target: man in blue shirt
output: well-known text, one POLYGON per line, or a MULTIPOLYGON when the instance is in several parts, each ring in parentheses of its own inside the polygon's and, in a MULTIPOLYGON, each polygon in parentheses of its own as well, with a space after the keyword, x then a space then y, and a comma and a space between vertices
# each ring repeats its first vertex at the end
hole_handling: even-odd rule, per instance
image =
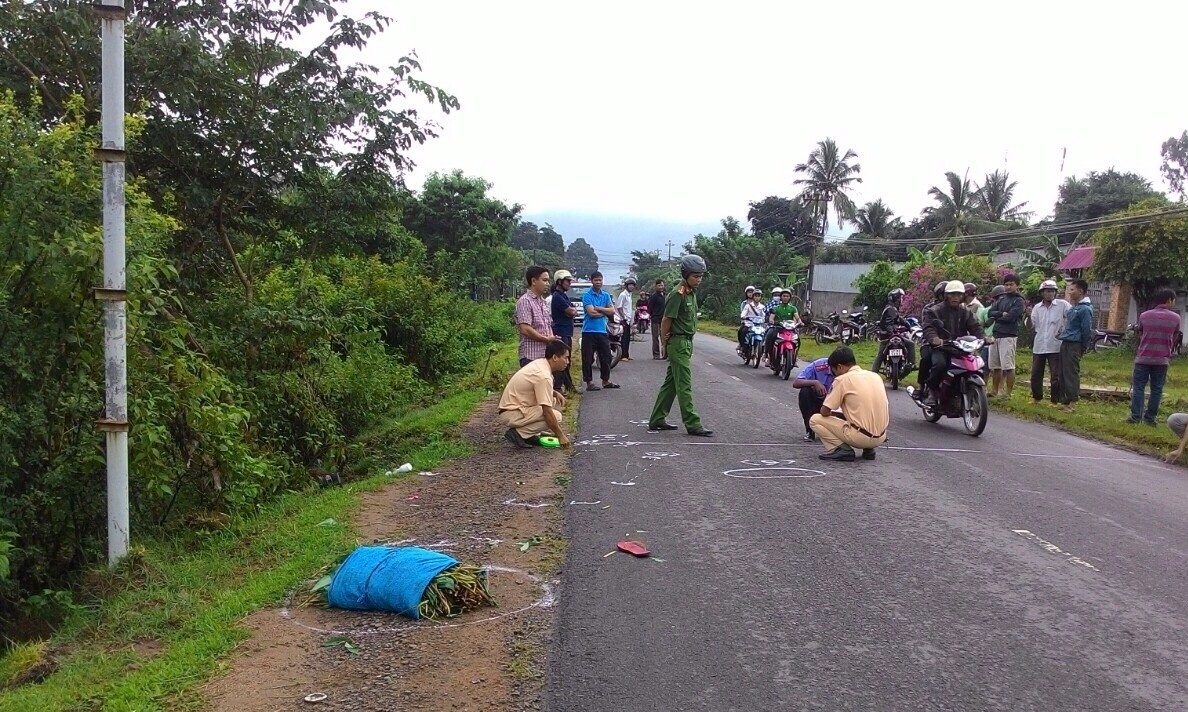
POLYGON ((832 388, 834 377, 828 363, 828 356, 812 361, 803 368, 794 380, 792 386, 799 389, 799 406, 804 422, 806 433, 803 439, 810 442, 816 440, 816 435, 809 425, 810 418, 815 414, 820 412, 826 396, 832 388))
MULTIPOLYGON (((572 349, 573 345, 574 323, 574 317, 577 313, 577 308, 569 298, 567 292, 572 284, 572 274, 564 269, 555 271, 552 295, 550 301, 551 315, 554 335, 560 338, 572 349)), ((555 390, 560 391, 574 392, 575 390, 568 364, 565 369, 554 373, 555 390)))
POLYGON ((1091 343, 1094 331, 1092 322, 1093 314, 1091 302, 1086 295, 1088 284, 1084 279, 1073 279, 1066 284, 1066 295, 1071 306, 1066 310, 1064 328, 1059 332, 1060 350, 1061 384, 1060 403, 1063 410, 1072 411, 1074 403, 1079 400, 1081 361, 1082 356, 1091 343))
POLYGON ((582 296, 582 306, 585 313, 582 328, 582 341, 581 345, 583 378, 586 386, 584 391, 589 392, 601 390, 598 386, 594 385, 592 369, 594 354, 598 354, 600 374, 603 388, 616 389, 620 387, 610 381, 610 364, 612 360, 608 330, 608 318, 615 313, 610 294, 602 290, 603 280, 603 273, 595 271, 591 276, 592 287, 582 296))

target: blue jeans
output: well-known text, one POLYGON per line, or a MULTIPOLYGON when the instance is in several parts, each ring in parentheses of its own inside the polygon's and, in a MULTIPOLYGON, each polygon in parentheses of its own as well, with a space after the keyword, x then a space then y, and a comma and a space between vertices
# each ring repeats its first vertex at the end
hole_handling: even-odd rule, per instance
POLYGON ((1140 418, 1150 423, 1154 423, 1157 415, 1168 370, 1168 366, 1164 365, 1160 366, 1153 365, 1135 364, 1133 370, 1131 407, 1130 408, 1130 419, 1137 422, 1140 418), (1144 415, 1143 410, 1145 389, 1148 382, 1150 383, 1150 396, 1144 415))

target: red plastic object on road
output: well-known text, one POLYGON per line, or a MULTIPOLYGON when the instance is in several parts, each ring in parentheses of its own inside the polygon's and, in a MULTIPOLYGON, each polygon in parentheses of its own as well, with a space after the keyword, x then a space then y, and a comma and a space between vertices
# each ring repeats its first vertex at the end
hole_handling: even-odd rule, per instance
POLYGON ((626 553, 639 557, 646 557, 650 555, 650 552, 642 543, 634 541, 621 541, 617 543, 617 549, 626 553))

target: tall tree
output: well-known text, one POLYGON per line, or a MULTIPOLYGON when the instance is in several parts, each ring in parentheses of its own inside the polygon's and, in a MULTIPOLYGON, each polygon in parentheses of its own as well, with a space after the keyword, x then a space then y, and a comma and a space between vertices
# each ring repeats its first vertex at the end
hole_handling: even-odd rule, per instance
POLYGON ((510 206, 487 194, 492 185, 482 178, 466 176, 459 169, 449 174, 433 173, 426 179, 420 195, 409 202, 404 215, 404 223, 413 234, 420 238, 429 252, 445 251, 451 253, 466 249, 494 248, 508 246, 521 208, 518 204, 510 206))
POLYGON ((858 228, 859 233, 881 239, 888 238, 898 226, 898 221, 895 217, 894 213, 882 200, 880 199, 867 203, 856 211, 854 221, 858 228))
POLYGON ((557 254, 564 255, 565 251, 565 246, 563 237, 550 224, 546 223, 540 230, 539 248, 546 251, 557 254))
MULTIPOLYGON (((1149 221, 1140 224, 1100 229, 1094 232, 1092 240, 1097 247, 1091 272, 1095 278, 1115 282, 1128 283, 1133 287, 1135 299, 1141 307, 1148 305, 1156 289, 1174 280, 1188 281, 1188 218, 1172 218, 1149 221)), ((1142 214, 1168 207, 1166 197, 1151 197, 1138 202, 1115 215, 1121 216, 1142 214)))
POLYGON ((711 277, 703 282, 699 290, 699 304, 704 304, 707 311, 720 319, 737 320, 739 301, 746 285, 791 284, 804 273, 806 260, 779 235, 772 233, 753 235, 741 230, 741 224, 731 217, 722 220, 722 229, 714 236, 698 235, 683 247, 687 252, 696 253, 706 260, 711 277))
POLYGON ((510 241, 510 245, 515 248, 526 251, 534 250, 540 248, 540 242, 541 234, 537 225, 529 221, 520 221, 513 229, 510 241))
POLYGON ((1148 180, 1134 173, 1120 173, 1112 168, 1103 172, 1091 172, 1083 178, 1068 177, 1060 187, 1058 198, 1054 208, 1054 222, 1058 224, 1095 219, 1120 211, 1141 200, 1161 195, 1148 180))
POLYGON ((1173 192, 1178 194, 1181 200, 1185 200, 1185 186, 1188 181, 1188 131, 1184 131, 1179 139, 1173 136, 1164 142, 1161 147, 1161 173, 1173 192))
MULTIPOLYGON (((128 25, 128 105, 142 111, 146 126, 130 155, 130 171, 139 175, 157 203, 172 205, 183 226, 175 251, 184 280, 213 269, 238 281, 250 302, 261 256, 270 250, 278 227, 299 229, 283 206, 277 186, 300 186, 314 166, 345 174, 380 171, 403 172, 412 165, 408 149, 434 135, 434 127, 408 105, 409 94, 421 95, 447 112, 458 107, 457 99, 417 79, 420 67, 414 56, 403 56, 388 70, 338 59, 366 46, 386 29, 392 20, 375 12, 356 19, 339 15, 340 0, 295 3, 290 0, 178 0, 137 3, 128 25)), ((57 116, 70 94, 83 95, 88 119, 98 121, 99 23, 85 2, 7 2, 0 5, 0 82, 20 93, 37 92, 46 118, 57 116)))
MULTIPOLYGON (((859 156, 852 150, 841 151, 831 137, 817 143, 817 147, 810 153, 807 163, 798 164, 793 170, 805 176, 794 180, 795 184, 828 193, 832 198, 838 225, 854 217, 855 206, 849 194, 856 184, 863 182, 860 176, 861 166, 854 160, 859 156)), ((828 230, 829 220, 826 206, 818 206, 818 209, 827 211, 823 215, 818 213, 815 218, 823 224, 824 230, 828 230)))
POLYGON ((975 201, 984 218, 990 222, 999 223, 1007 221, 1018 222, 1025 222, 1031 213, 1025 210, 1026 202, 1014 203, 1014 194, 1017 187, 1017 181, 1012 181, 1007 171, 995 171, 985 176, 985 182, 975 190, 975 201))
POLYGON ((598 257, 593 247, 583 238, 577 238, 570 245, 566 251, 566 260, 575 277, 587 280, 591 274, 599 269, 598 257))
POLYGON ((947 184, 944 188, 934 186, 927 191, 939 205, 927 208, 940 224, 934 234, 946 237, 959 237, 986 231, 993 228, 993 224, 981 217, 974 189, 967 175, 961 178, 955 173, 951 171, 945 173, 947 184))

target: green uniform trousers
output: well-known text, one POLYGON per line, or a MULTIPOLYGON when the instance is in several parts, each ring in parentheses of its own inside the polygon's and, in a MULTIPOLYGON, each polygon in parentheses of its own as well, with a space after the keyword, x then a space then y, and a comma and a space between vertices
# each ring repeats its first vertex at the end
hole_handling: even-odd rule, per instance
POLYGON ((692 337, 673 335, 668 342, 666 353, 668 359, 666 377, 658 393, 649 423, 654 424, 664 420, 672 407, 674 399, 679 401, 683 424, 687 430, 695 430, 701 428, 701 421, 693 406, 691 361, 692 353, 692 337))

